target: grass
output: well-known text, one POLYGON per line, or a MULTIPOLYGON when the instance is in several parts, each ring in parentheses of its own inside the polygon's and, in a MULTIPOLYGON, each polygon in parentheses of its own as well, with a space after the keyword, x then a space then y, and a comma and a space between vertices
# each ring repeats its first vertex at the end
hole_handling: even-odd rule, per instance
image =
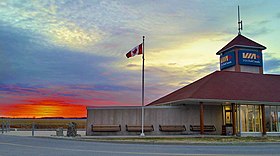
POLYGON ((279 142, 280 144, 280 137, 222 137, 216 136, 218 137, 147 137, 143 138, 139 137, 131 138, 96 138, 92 140, 103 141, 110 141, 127 142, 131 142, 154 143, 250 143, 255 142, 259 143, 270 142, 279 142))

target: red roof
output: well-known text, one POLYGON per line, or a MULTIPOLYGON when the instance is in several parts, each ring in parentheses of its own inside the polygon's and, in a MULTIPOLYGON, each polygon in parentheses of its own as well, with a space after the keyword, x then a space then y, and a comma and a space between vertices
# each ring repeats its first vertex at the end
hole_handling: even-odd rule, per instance
POLYGON ((215 54, 219 55, 223 52, 227 50, 229 50, 233 48, 234 47, 240 47, 253 48, 262 49, 262 50, 266 49, 266 47, 252 40, 247 38, 244 36, 240 34, 238 35, 231 41, 215 54))
POLYGON ((192 83, 165 96, 149 104, 150 105, 157 105, 162 104, 173 103, 177 101, 181 101, 194 99, 201 100, 219 100, 240 101, 244 101, 271 102, 280 102, 280 75, 260 74, 248 73, 242 72, 220 71, 216 71, 204 77, 199 80, 192 83))

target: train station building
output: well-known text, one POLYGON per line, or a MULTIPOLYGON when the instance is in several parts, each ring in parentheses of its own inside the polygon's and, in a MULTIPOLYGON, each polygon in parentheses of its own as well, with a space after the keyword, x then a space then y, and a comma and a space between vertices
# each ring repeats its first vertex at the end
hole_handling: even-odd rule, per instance
MULTIPOLYGON (((156 100, 145 106, 144 125, 145 135, 201 134, 205 135, 209 134, 222 135, 255 136, 261 136, 265 135, 274 136, 280 136, 280 75, 263 74, 263 51, 266 47, 240 34, 239 34, 220 50, 215 54, 220 56, 220 71, 216 71, 192 83, 156 100)), ((141 133, 141 107, 121 107, 87 107, 87 135, 133 135, 141 133)))

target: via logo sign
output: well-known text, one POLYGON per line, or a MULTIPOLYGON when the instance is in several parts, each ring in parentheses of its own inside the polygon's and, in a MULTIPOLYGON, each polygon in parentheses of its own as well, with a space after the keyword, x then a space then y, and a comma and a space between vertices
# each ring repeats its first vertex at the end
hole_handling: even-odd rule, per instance
POLYGON ((227 68, 234 66, 236 63, 235 58, 235 54, 233 50, 232 52, 228 52, 220 56, 220 68, 221 70, 227 68))
POLYGON ((253 51, 243 50, 239 50, 238 52, 239 64, 241 65, 258 66, 262 66, 263 62, 262 64, 262 54, 261 52, 253 51))
POLYGON ((220 58, 220 63, 224 63, 227 62, 232 59, 232 56, 231 55, 227 55, 220 58))
POLYGON ((257 53, 253 53, 249 52, 251 53, 247 52, 243 52, 242 55, 243 59, 252 59, 256 60, 260 58, 260 55, 255 54, 257 53))

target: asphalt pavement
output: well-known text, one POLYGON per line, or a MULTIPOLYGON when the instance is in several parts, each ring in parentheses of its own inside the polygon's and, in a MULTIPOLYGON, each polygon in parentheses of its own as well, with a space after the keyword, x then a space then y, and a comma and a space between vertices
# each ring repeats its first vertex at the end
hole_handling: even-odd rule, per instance
POLYGON ((184 145, 150 144, 126 143, 119 143, 97 142, 71 140, 34 137, 18 136, 0 135, 0 156, 137 156, 141 155, 150 156, 185 156, 194 155, 198 156, 221 155, 280 155, 280 151, 279 144, 275 143, 252 144, 240 145, 211 145, 213 144, 205 145, 184 145))

